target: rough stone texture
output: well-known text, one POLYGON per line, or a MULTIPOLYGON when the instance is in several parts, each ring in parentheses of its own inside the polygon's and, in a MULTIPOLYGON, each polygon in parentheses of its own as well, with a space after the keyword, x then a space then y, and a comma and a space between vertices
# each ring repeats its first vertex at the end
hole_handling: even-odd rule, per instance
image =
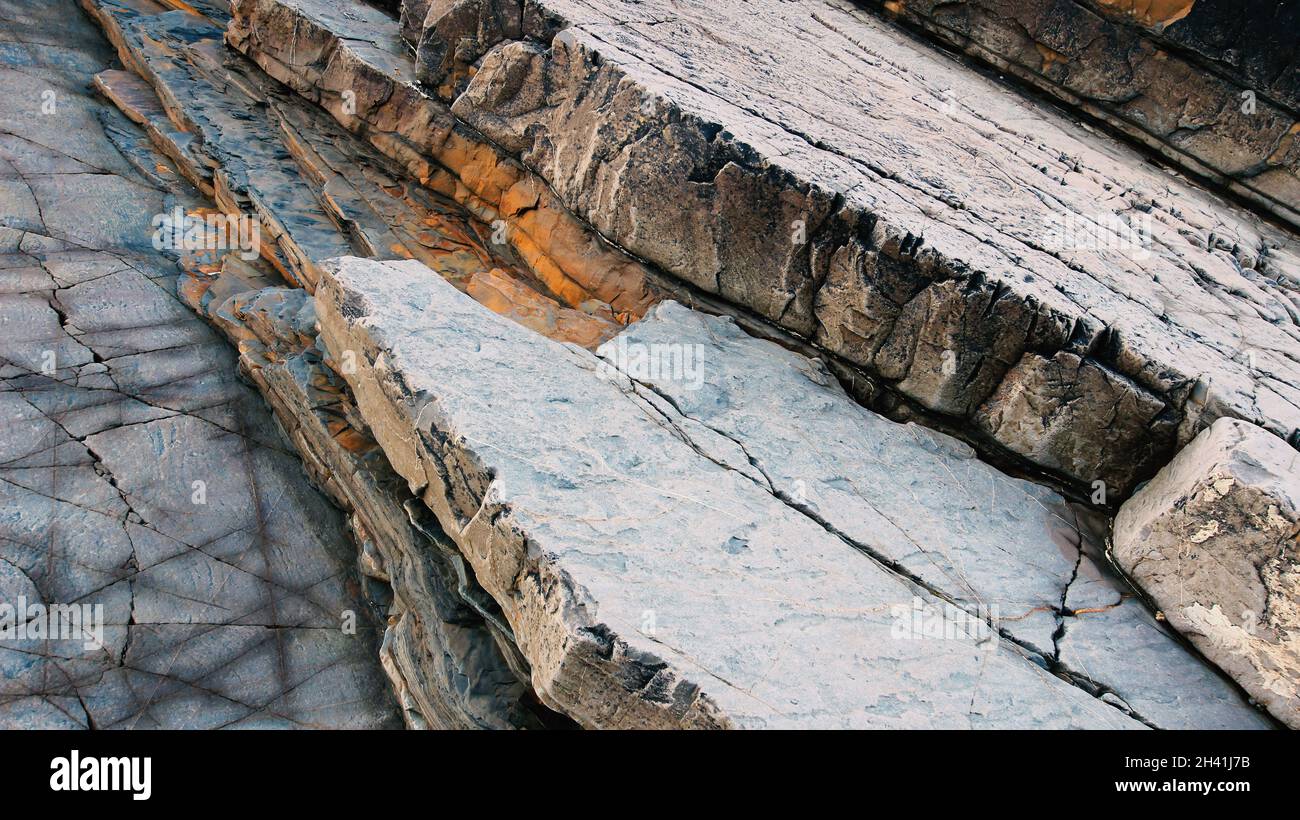
POLYGON ((225 343, 175 299, 175 262, 151 248, 151 217, 176 205, 196 205, 165 158, 150 151, 142 132, 89 92, 91 75, 108 67, 113 53, 71 2, 0 4, 0 231, 0 582, 0 598, 12 606, 20 593, 31 603, 104 605, 104 645, 86 650, 83 640, 0 640, 0 726, 65 728, 390 727, 401 725, 397 707, 374 660, 379 635, 357 583, 353 554, 336 511, 310 487, 261 400, 233 377, 234 358, 225 343), (356 616, 355 634, 343 628, 348 611, 356 616))
POLYGON ((1300 17, 1295 5, 1264 0, 1184 0, 1155 4, 1121 0, 875 0, 869 4, 918 27, 941 42, 1051 94, 1074 109, 1081 109, 1159 152, 1174 163, 1223 184, 1295 226, 1300 226, 1300 92, 1294 43, 1300 17))
MULTIPOLYGON (((1105 565, 1105 521, 1042 487, 998 472, 957 439, 855 405, 831 375, 853 365, 984 446, 992 442, 1081 483, 1100 477, 1121 493, 1217 416, 1238 414, 1286 434, 1295 405, 1294 240, 1184 183, 1158 177, 1102 138, 1068 135, 1064 122, 935 57, 836 0, 765 5, 763 24, 703 5, 408 1, 390 11, 305 0, 238 0, 228 39, 267 71, 222 47, 225 2, 83 0, 129 70, 112 70, 93 35, 57 56, 29 47, 52 18, 2 6, 22 47, 4 52, 7 66, 58 83, 59 124, 22 112, 1 116, 0 310, 12 348, 0 353, 0 407, 13 422, 0 438, 0 528, 0 599, 102 601, 111 613, 104 647, 92 654, 69 640, 0 645, 0 721, 21 726, 391 726, 480 728, 707 726, 1056 726, 1233 728, 1270 726, 1234 686, 1183 645, 1105 565), (186 182, 228 215, 252 218, 266 237, 259 260, 204 246, 181 255, 182 276, 151 247, 149 214, 208 211, 186 182), (1089 217, 1154 213, 1155 233, 1136 253, 1053 244, 1050 213, 1089 217), (188 306, 236 345, 240 372, 270 403, 278 428, 250 390, 229 379, 230 356, 188 306), (796 53, 828 81, 811 90, 783 75, 796 53), (668 292, 740 317, 736 323, 658 300, 668 292), (905 634, 909 616, 953 630, 944 636, 905 634), (206 503, 193 512, 193 476, 205 475, 206 503), (122 115, 85 96, 89 78, 122 115), (359 635, 338 629, 346 611, 359 612, 359 635), (665 358, 686 371, 642 369, 665 358), (301 469, 345 515, 304 484, 301 469)), ((1262 664, 1210 656, 1247 687, 1298 678, 1284 596, 1258 592, 1268 640, 1245 645, 1262 664)), ((1253 578, 1294 589, 1295 563, 1284 554, 1253 578)), ((1249 518, 1253 496, 1225 498, 1216 522, 1249 518)), ((1281 440, 1248 426, 1268 450, 1281 440)))
MULTIPOLYGON (((269 9, 285 27, 271 36, 289 36, 297 45, 285 53, 278 44, 270 46, 286 63, 259 50, 256 62, 271 76, 318 103, 348 129, 370 141, 381 152, 400 163, 410 177, 456 201, 499 232, 533 277, 568 308, 599 312, 603 304, 621 324, 639 317, 658 297, 649 271, 639 262, 607 244, 561 205, 547 185, 478 133, 458 122, 445 106, 431 101, 415 82, 414 67, 395 21, 378 11, 358 4, 343 11, 331 3, 316 6, 329 24, 321 28, 306 20, 297 20, 276 6, 269 9), (335 48, 334 31, 350 39, 347 48, 335 48)), ((225 36, 233 46, 247 48, 246 39, 259 36, 233 24, 225 36)))
POLYGON ((345 376, 377 441, 472 565, 485 590, 501 605, 543 701, 589 727, 803 727, 1138 726, 1122 713, 1050 674, 1010 642, 981 648, 972 629, 947 641, 899 638, 895 607, 923 606, 930 612, 942 602, 837 536, 747 474, 721 465, 679 432, 691 423, 670 406, 641 397, 617 373, 580 348, 557 344, 493 315, 414 263, 343 259, 327 264, 317 296, 318 322, 332 360, 351 354, 358 366, 345 376))
POLYGON ((495 227, 452 200, 403 177, 384 156, 338 127, 327 115, 282 88, 253 65, 223 49, 221 29, 209 21, 185 12, 151 13, 140 0, 84 0, 117 44, 121 58, 145 80, 124 71, 97 75, 97 86, 133 119, 142 124, 162 152, 177 160, 186 178, 214 198, 223 212, 252 218, 260 225, 261 252, 289 281, 311 290, 317 277, 314 260, 351 252, 379 258, 417 258, 480 300, 540 332, 594 347, 622 327, 612 308, 585 294, 565 294, 566 304, 528 271, 504 239, 494 240, 495 227))
MULTIPOLYGON (((413 48, 417 47, 424 28, 424 21, 434 0, 400 0, 400 11, 401 37, 413 48)), ((439 6, 446 6, 447 2, 440 2, 439 6)))
POLYGON ((679 419, 677 433, 708 458, 741 474, 823 525, 828 530, 942 598, 991 621, 1006 636, 1042 656, 1042 663, 1069 674, 1090 691, 1122 693, 1125 707, 1151 725, 1163 728, 1233 728, 1268 724, 1235 690, 1163 629, 1139 603, 1122 596, 1123 583, 1097 561, 1099 539, 1058 494, 1025 481, 1012 479, 975 458, 968 445, 916 425, 894 423, 855 404, 817 362, 745 334, 732 322, 665 301, 597 352, 633 378, 638 396, 663 408, 665 419, 679 419), (667 367, 675 355, 694 367, 667 367), (1070 639, 1063 649, 1055 643, 1059 629, 1070 639))
POLYGON ((312 479, 348 516, 366 594, 376 615, 389 621, 379 656, 399 698, 407 725, 416 728, 532 728, 567 725, 565 719, 540 706, 527 683, 527 663, 517 651, 496 607, 427 512, 422 516, 370 437, 343 384, 315 347, 314 306, 307 290, 286 286, 280 275, 302 288, 313 287, 315 260, 327 248, 354 244, 377 256, 414 256, 436 266, 441 274, 494 309, 535 330, 595 347, 619 325, 561 307, 518 278, 518 269, 492 266, 509 248, 489 244, 484 227, 459 205, 393 175, 382 157, 294 95, 285 95, 248 62, 220 50, 218 30, 195 14, 164 14, 139 2, 93 5, 128 64, 140 67, 148 82, 131 72, 113 71, 96 74, 96 87, 144 128, 160 150, 178 159, 186 178, 237 215, 249 210, 276 239, 262 261, 219 249, 187 255, 177 289, 184 302, 220 329, 239 350, 240 371, 266 398, 312 479))
POLYGON ((1300 728, 1300 562, 1297 558, 1297 542, 1300 538, 1300 453, 1259 429, 1239 421, 1223 419, 1206 430, 1121 508, 1115 523, 1114 554, 1121 567, 1151 596, 1169 622, 1279 719, 1293 728, 1300 728))
POLYGON ((459 140, 490 141, 543 179, 566 208, 614 243, 691 286, 757 313, 875 375, 921 407, 945 415, 980 446, 999 447, 1084 486, 1101 479, 1117 499, 1220 415, 1241 417, 1286 437, 1300 424, 1297 239, 1175 176, 1145 165, 1136 154, 994 84, 839 0, 749 3, 743 13, 719 4, 499 0, 431 6, 413 67, 395 20, 362 9, 344 16, 324 0, 235 0, 228 40, 273 75, 326 107, 344 124, 414 170, 430 155, 480 191, 483 177, 466 171, 459 140), (352 114, 339 104, 348 89, 358 98, 352 114), (414 84, 416 68, 440 103, 414 84))
POLYGON ((423 513, 370 436, 342 379, 330 368, 315 345, 315 304, 304 290, 280 287, 239 290, 245 283, 227 269, 193 307, 214 322, 239 347, 241 371, 262 391, 304 462, 309 477, 348 514, 350 527, 359 549, 359 563, 388 621, 381 657, 403 705, 407 725, 412 728, 468 729, 537 728, 562 722, 539 707, 527 683, 526 662, 520 656, 494 602, 479 587, 461 557, 429 513, 423 513), (236 290, 219 303, 213 292, 236 290))

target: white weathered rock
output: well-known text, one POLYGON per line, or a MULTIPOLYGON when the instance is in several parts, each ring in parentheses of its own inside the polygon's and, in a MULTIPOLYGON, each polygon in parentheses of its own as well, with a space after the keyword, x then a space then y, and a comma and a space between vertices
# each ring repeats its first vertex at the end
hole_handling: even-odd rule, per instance
POLYGON ((1267 725, 1239 693, 1159 626, 1137 601, 1119 607, 1121 581, 1080 552, 1100 551, 1073 507, 1052 490, 1001 474, 957 440, 916 425, 894 423, 854 403, 817 362, 742 332, 733 322, 665 301, 597 352, 637 383, 630 387, 677 422, 679 434, 708 457, 750 478, 850 543, 900 571, 935 594, 991 622, 1000 631, 1091 688, 1124 693, 1126 705, 1149 724, 1164 728, 1228 728, 1267 725), (1104 601, 1080 599, 1074 585, 1082 572, 1084 581, 1113 593, 1104 601), (1070 642, 1057 645, 1058 628, 1070 642))
POLYGON ((907 615, 914 603, 933 619, 942 602, 855 548, 745 474, 703 455, 679 431, 690 422, 667 405, 640 398, 588 352, 547 340, 489 312, 416 263, 344 259, 327 262, 316 300, 322 336, 333 360, 356 362, 343 372, 373 433, 395 468, 428 505, 503 611, 532 670, 533 685, 544 701, 589 727, 819 726, 824 727, 1137 726, 1120 712, 1045 671, 1009 642, 977 642, 980 630, 967 622, 946 640, 910 635, 907 615))
POLYGON ((968 434, 1086 486, 1100 479, 1120 498, 1220 415, 1244 418, 1285 437, 1300 425, 1300 370, 1288 352, 1300 345, 1297 238, 1175 176, 1147 166, 1138 154, 1003 89, 840 0, 754 1, 742 7, 700 1, 500 0, 431 4, 418 50, 418 86, 395 22, 374 11, 344 16, 325 0, 235 0, 229 41, 279 78, 324 104, 351 128, 404 157, 471 129, 543 179, 567 208, 607 238, 675 278, 814 340, 930 411, 952 417, 968 434), (347 89, 360 101, 349 115, 335 101, 347 89))
POLYGON ((1296 556, 1300 531, 1300 453, 1264 431, 1240 421, 1222 419, 1205 431, 1120 509, 1115 524, 1113 553, 1120 566, 1151 596, 1168 621, 1276 717, 1293 728, 1300 728, 1300 557, 1296 556))

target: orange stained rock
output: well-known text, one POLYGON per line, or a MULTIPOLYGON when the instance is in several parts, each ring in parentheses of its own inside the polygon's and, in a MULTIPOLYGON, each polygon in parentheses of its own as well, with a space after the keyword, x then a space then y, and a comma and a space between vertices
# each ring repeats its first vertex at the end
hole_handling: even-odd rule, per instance
POLYGON ((1096 0, 1103 11, 1113 16, 1122 16, 1130 18, 1142 26, 1163 29, 1190 14, 1196 0, 1096 0))
POLYGON ((618 323, 571 308, 567 308, 508 275, 500 269, 496 268, 489 271, 477 273, 469 279, 466 293, 494 312, 511 319, 551 339, 570 342, 591 350, 618 333, 623 328, 618 323))
POLYGON ((1036 42, 1035 46, 1042 59, 1040 71, 1047 72, 1056 64, 1065 64, 1069 62, 1068 58, 1063 54, 1041 43, 1036 42))
POLYGON ((333 434, 333 438, 348 451, 357 454, 363 454, 374 450, 377 446, 373 439, 343 422, 341 430, 333 434))

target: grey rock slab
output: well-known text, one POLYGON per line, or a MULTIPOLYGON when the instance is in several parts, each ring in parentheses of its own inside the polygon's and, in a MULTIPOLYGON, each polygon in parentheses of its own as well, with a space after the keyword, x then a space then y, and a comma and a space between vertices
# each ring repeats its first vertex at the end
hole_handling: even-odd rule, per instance
POLYGON ((663 418, 663 410, 625 393, 590 353, 548 340, 492 314, 416 263, 329 260, 317 297, 317 315, 332 360, 349 356, 357 366, 343 371, 361 412, 395 469, 425 501, 503 611, 532 670, 532 683, 543 700, 588 727, 929 726, 1122 726, 1139 724, 1044 670, 1006 641, 980 647, 975 629, 940 640, 901 637, 895 608, 916 606, 935 617, 936 601, 741 474, 700 455, 663 418))
POLYGON ((855 545, 1036 652, 1100 689, 1123 690, 1132 709, 1153 726, 1214 728, 1268 725, 1225 681, 1156 624, 1138 602, 1122 613, 1079 621, 1065 652, 1056 642, 1056 630, 1079 609, 1102 605, 1082 598, 1074 587, 1085 560, 1087 581, 1113 591, 1123 583, 1080 552, 1098 553, 1097 539, 1066 501, 1051 490, 1004 474, 978 459, 962 442, 916 425, 895 423, 857 405, 818 362, 742 332, 730 319, 703 314, 665 301, 596 352, 628 379, 630 389, 663 408, 665 419, 684 418, 679 434, 718 463, 743 474, 855 545), (1137 629, 1144 615, 1152 628, 1148 634, 1137 629))
POLYGON ((174 177, 164 180, 165 157, 145 150, 144 135, 89 92, 91 76, 109 65, 113 52, 72 2, 32 3, 0 0, 0 88, 12 103, 0 110, 0 193, 8 226, 0 230, 0 556, 3 595, 26 593, 47 605, 102 607, 103 642, 95 645, 61 635, 0 641, 0 725, 9 728, 260 726, 393 727, 401 721, 377 660, 379 629, 369 621, 341 518, 309 485, 259 397, 234 377, 235 354, 177 300, 175 263, 152 248, 152 217, 175 202, 193 203, 174 177), (192 502, 196 478, 211 484, 208 501, 228 517, 224 527, 192 502), (358 615, 354 632, 339 626, 345 609, 358 615), (41 108, 43 90, 53 91, 53 106, 41 108), (212 641, 231 651, 211 652, 212 641))
POLYGON ((666 400, 669 413, 696 423, 680 430, 689 441, 722 454, 721 465, 742 472, 754 469, 762 486, 852 543, 895 566, 966 609, 998 622, 1009 635, 1049 656, 1061 601, 1078 561, 1079 530, 1063 498, 1050 490, 1003 474, 978 459, 966 444, 917 425, 894 423, 856 404, 818 362, 746 334, 727 318, 708 316, 671 301, 663 303, 596 352, 633 382, 632 388, 651 401, 666 400))
POLYGON ((1294 729, 1300 726, 1300 565, 1296 552, 1300 531, 1300 452, 1252 425, 1224 418, 1207 429, 1121 508, 1115 523, 1113 552, 1117 562, 1154 601, 1169 622, 1276 717, 1294 729))

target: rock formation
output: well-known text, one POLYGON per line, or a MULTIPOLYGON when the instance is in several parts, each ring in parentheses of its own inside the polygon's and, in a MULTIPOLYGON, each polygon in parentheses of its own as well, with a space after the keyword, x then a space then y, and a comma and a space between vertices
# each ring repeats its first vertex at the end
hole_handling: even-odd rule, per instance
POLYGON ((90 74, 109 66, 113 57, 96 28, 71 5, 0 1, 4 46, 0 66, 0 352, 0 726, 34 728, 380 728, 401 726, 397 705, 376 662, 384 620, 362 588, 342 516, 309 485, 291 445, 277 430, 257 393, 237 380, 230 346, 175 297, 180 275, 173 260, 151 247, 152 215, 203 205, 128 120, 94 95, 90 74), (75 630, 49 630, 56 606, 85 614, 75 630))
POLYGON ((1300 11, 1293 4, 1269 2, 1195 2, 1140 3, 1133 0, 1018 0, 943 2, 936 0, 873 0, 869 5, 914 24, 937 40, 1053 96, 1129 136, 1181 167, 1213 180, 1295 226, 1300 225, 1300 75, 1296 71, 1295 33, 1300 27, 1300 11))
POLYGON ((1152 597, 1170 623, 1193 641, 1206 657, 1231 674, 1251 695, 1292 728, 1300 728, 1300 560, 1296 552, 1300 537, 1300 453, 1253 426, 1224 418, 1203 433, 1122 508, 1115 522, 1115 555, 1118 562, 1152 597))
MULTIPOLYGON (((0 310, 41 342, 0 350, 14 425, 0 436, 0 472, 21 513, 0 520, 18 553, 0 552, 0 601, 26 592, 52 604, 113 598, 108 660, 87 661, 61 646, 1 646, 4 725, 395 725, 419 728, 1261 728, 1294 723, 1295 451, 1288 444, 1300 422, 1300 239, 1275 218, 1296 205, 1287 156, 1252 174, 1223 160, 1233 138, 1252 150, 1278 135, 1217 120, 1193 136, 1152 127, 1136 135, 1219 188, 1149 164, 1137 151, 934 50, 888 20, 843 0, 752 3, 747 13, 699 1, 409 0, 390 5, 318 0, 80 0, 120 63, 88 32, 78 54, 48 70, 103 97, 76 96, 84 124, 0 132, 6 176, 0 310), (38 570, 39 558, 73 554, 53 524, 54 501, 116 521, 74 557, 38 570), (123 216, 92 236, 53 176, 78 170, 95 167, 91 208, 114 200, 123 216), (182 514, 193 476, 219 473, 220 494, 201 515, 182 514), (104 686, 149 674, 166 697, 134 700, 104 686), (1206 631, 1217 615, 1250 604, 1255 631, 1206 631), (272 646, 239 644, 247 625, 286 631, 272 646), (348 703, 319 703, 344 678, 348 703), (338 628, 342 611, 359 613, 360 630, 338 628), (204 649, 180 623, 211 629, 204 649)), ((1084 106, 1118 81, 1098 67, 1089 97, 1073 64, 1041 75, 1080 96, 1064 100, 1118 128, 1134 108, 1084 106)), ((1205 49, 1206 36, 1103 6, 1136 41, 1205 49)), ((1212 75, 1228 90, 1255 88, 1272 106, 1288 87, 1249 60, 1212 75)), ((961 35, 1013 63, 1028 53, 983 24, 961 35)), ((948 9, 910 4, 892 13, 933 29, 948 9)), ((51 18, 0 6, 17 31, 39 32, 51 18)), ((1150 64, 1137 91, 1152 98, 1172 79, 1150 64)))

